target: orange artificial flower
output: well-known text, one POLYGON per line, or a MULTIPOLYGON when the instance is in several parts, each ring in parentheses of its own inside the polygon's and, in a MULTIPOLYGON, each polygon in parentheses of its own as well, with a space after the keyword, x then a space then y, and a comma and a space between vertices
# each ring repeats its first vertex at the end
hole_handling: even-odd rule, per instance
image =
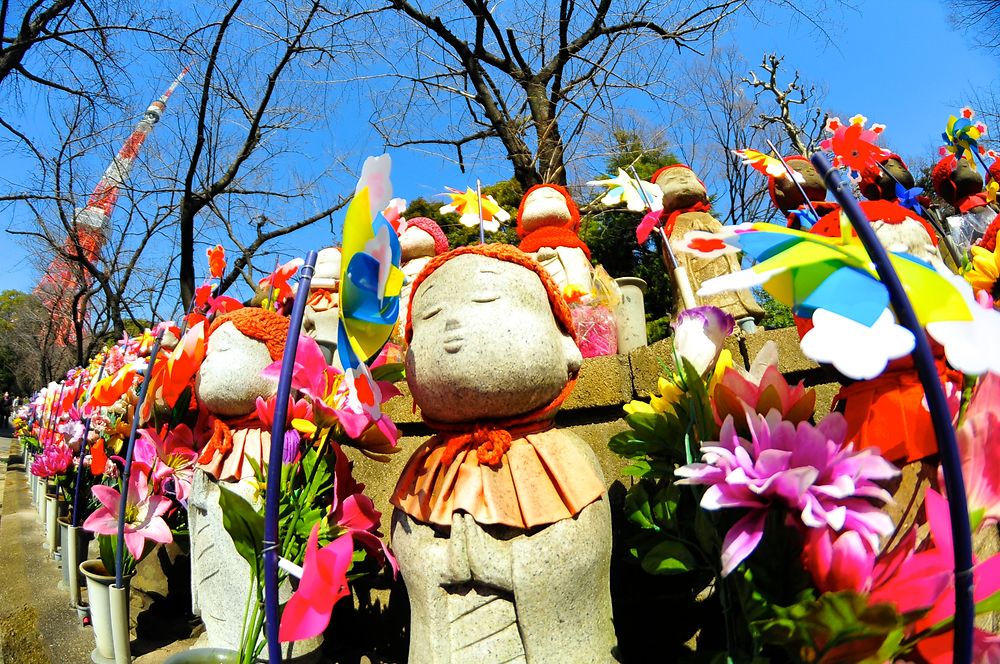
POLYGON ((107 466, 108 459, 103 440, 101 440, 91 446, 91 457, 90 472, 95 477, 103 475, 107 466))
POLYGON ((108 407, 113 404, 133 385, 134 381, 139 375, 139 369, 143 363, 134 361, 127 364, 117 372, 104 378, 94 386, 88 402, 91 408, 98 406, 108 407))
POLYGON ((222 277, 226 266, 225 251, 221 244, 207 250, 206 254, 208 258, 210 272, 212 277, 217 279, 222 277))

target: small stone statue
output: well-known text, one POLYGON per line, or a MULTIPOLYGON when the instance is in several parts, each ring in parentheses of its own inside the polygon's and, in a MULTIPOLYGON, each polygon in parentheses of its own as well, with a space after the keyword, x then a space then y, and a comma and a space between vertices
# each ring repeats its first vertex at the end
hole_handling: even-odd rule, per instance
POLYGON ((987 202, 982 174, 971 166, 966 158, 956 159, 954 155, 948 155, 940 160, 932 170, 932 181, 935 191, 949 204, 956 208, 956 214, 947 217, 950 235, 955 245, 965 251, 982 237, 989 225, 997 215, 997 210, 987 202))
MULTIPOLYGON (((688 166, 677 164, 659 169, 650 180, 663 191, 663 202, 664 228, 671 239, 680 240, 691 230, 716 233, 722 230, 722 224, 709 213, 711 208, 704 185, 688 166)), ((696 295, 696 306, 712 305, 721 309, 732 316, 743 329, 753 332, 756 323, 764 319, 765 313, 748 289, 744 289, 705 297, 696 295)), ((731 254, 712 259, 703 259, 684 252, 675 252, 677 260, 685 267, 691 282, 692 290, 696 293, 703 282, 712 277, 739 271, 741 267, 738 258, 731 254)), ((678 311, 682 304, 676 301, 675 306, 678 311)))
POLYGON ((242 607, 250 587, 250 567, 237 552, 223 525, 219 504, 220 482, 252 503, 256 488, 249 482, 255 478, 246 457, 251 456, 258 462, 268 455, 270 435, 255 414, 256 398, 270 398, 276 391, 276 383, 261 376, 261 371, 282 356, 289 323, 287 318, 261 308, 247 307, 219 316, 211 324, 205 359, 196 378, 196 394, 202 411, 196 433, 204 445, 194 477, 189 503, 189 522, 191 549, 193 610, 204 621, 208 646, 238 648, 242 623, 242 607))
POLYGON ((572 388, 581 362, 568 309, 547 271, 521 251, 504 244, 460 248, 431 260, 415 282, 406 333, 410 343, 406 358, 407 382, 424 419, 436 434, 412 453, 393 494, 392 544, 407 588, 411 607, 410 664, 476 662, 591 663, 615 661, 616 640, 612 622, 609 571, 611 547, 610 513, 601 470, 589 445, 552 424, 557 409, 572 388))
POLYGON ((773 205, 786 216, 788 228, 807 230, 816 222, 818 218, 811 218, 812 210, 802 195, 803 191, 819 217, 839 208, 836 203, 826 201, 827 190, 822 178, 807 158, 801 155, 792 155, 784 158, 785 163, 802 177, 803 181, 797 187, 790 177, 777 178, 768 175, 768 191, 773 205))
POLYGON ((583 292, 591 292, 593 271, 589 247, 579 238, 580 216, 577 206, 566 189, 555 184, 542 184, 531 187, 522 199, 517 215, 517 233, 522 238, 520 249, 537 259, 550 274, 563 292, 572 285, 583 292))
POLYGON ((885 171, 873 164, 864 170, 861 174, 859 189, 863 196, 869 200, 883 200, 893 202, 898 199, 896 188, 897 183, 907 190, 914 188, 915 184, 915 179, 900 156, 894 153, 890 153, 876 158, 877 162, 884 167, 885 171))

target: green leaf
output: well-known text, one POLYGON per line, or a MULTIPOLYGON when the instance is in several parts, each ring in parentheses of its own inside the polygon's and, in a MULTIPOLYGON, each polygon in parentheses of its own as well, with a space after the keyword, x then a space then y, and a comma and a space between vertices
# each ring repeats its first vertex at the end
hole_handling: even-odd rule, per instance
POLYGON ((640 482, 634 486, 627 492, 625 500, 625 512, 628 519, 643 529, 652 529, 656 527, 653 520, 649 499, 644 483, 640 482))
POLYGON ((975 608, 976 614, 978 614, 1000 611, 1000 589, 986 598, 975 603, 975 608))
POLYGON ((373 379, 378 381, 397 382, 405 378, 405 365, 402 363, 388 363, 375 368, 370 371, 373 379))
POLYGON ((656 545, 646 553, 641 562, 641 566, 648 574, 669 575, 687 572, 697 566, 695 559, 686 546, 677 541, 667 540, 656 545))
POLYGON ((237 494, 220 485, 220 493, 219 502, 223 515, 223 525, 230 536, 238 553, 247 561, 253 570, 259 575, 262 562, 261 556, 263 548, 264 530, 264 517, 256 511, 252 505, 237 494))

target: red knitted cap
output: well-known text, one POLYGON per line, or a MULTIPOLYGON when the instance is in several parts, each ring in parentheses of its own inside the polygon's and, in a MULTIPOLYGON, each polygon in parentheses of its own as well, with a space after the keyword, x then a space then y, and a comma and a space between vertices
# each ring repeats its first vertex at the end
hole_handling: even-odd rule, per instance
POLYGON ((569 308, 552 277, 540 264, 518 248, 504 244, 485 244, 460 247, 446 253, 433 257, 422 270, 412 284, 410 299, 405 326, 405 338, 408 343, 412 340, 412 322, 413 302, 423 281, 438 268, 450 259, 467 254, 479 255, 516 264, 535 272, 546 291, 553 314, 560 328, 576 341, 576 333, 569 308))
POLYGON ((957 195, 957 190, 954 184, 949 178, 957 166, 957 159, 952 153, 944 157, 933 167, 931 175, 933 189, 949 203, 954 203, 957 195))
POLYGON ((281 360, 283 354, 290 324, 289 319, 274 312, 257 307, 245 307, 216 317, 212 323, 209 331, 209 335, 226 322, 232 322, 241 333, 265 344, 273 361, 281 360))
POLYGON ((446 252, 451 248, 447 237, 437 223, 432 219, 425 217, 418 217, 406 220, 407 226, 412 226, 420 229, 426 232, 434 239, 435 254, 441 254, 446 252))

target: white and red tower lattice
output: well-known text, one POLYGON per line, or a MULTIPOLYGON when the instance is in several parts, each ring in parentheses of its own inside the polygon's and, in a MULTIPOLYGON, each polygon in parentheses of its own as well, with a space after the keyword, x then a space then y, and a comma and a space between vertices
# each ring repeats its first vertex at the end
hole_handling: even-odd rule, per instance
MULTIPOLYGON (((160 98, 150 104, 142 118, 116 155, 88 199, 86 206, 75 211, 72 228, 65 239, 63 253, 54 256, 34 291, 51 315, 54 341, 61 346, 73 341, 74 327, 71 315, 73 296, 90 285, 90 274, 79 261, 74 260, 78 245, 85 259, 92 263, 98 259, 106 239, 111 215, 134 162, 144 142, 163 114, 168 100, 190 68, 185 67, 160 98)), ((77 313, 79 321, 84 319, 84 308, 81 304, 77 313)))

